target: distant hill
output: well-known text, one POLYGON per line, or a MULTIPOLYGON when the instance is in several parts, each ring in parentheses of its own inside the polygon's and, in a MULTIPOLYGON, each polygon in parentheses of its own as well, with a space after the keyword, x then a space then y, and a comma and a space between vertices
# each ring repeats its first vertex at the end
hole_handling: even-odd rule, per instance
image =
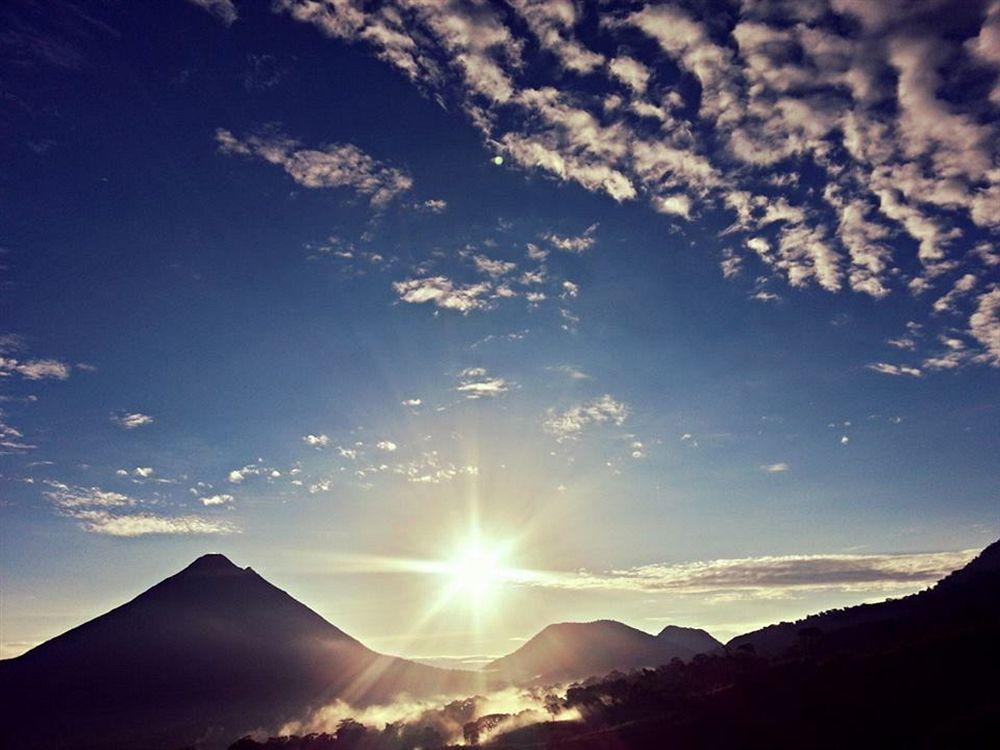
POLYGON ((723 645, 702 630, 671 627, 654 636, 616 621, 600 620, 586 623, 561 623, 548 626, 512 653, 490 663, 483 669, 499 680, 505 682, 556 682, 602 675, 617 670, 626 670, 666 663, 675 658, 688 659, 700 653, 718 648, 723 645))
POLYGON ((723 647, 723 644, 703 629, 668 625, 656 637, 659 641, 690 650, 695 655, 702 653, 709 653, 723 647))
POLYGON ((761 656, 777 656, 797 648, 850 648, 855 640, 878 638, 895 639, 912 630, 928 628, 933 622, 959 618, 966 619, 995 614, 1000 608, 1000 540, 987 547, 963 568, 953 572, 932 587, 913 595, 880 603, 860 605, 816 614, 795 622, 772 625, 734 638, 725 645, 730 649, 751 649, 761 656))
POLYGON ((977 558, 924 592, 897 600, 826 613, 747 634, 707 656, 651 670, 613 675, 569 689, 562 707, 575 711, 581 719, 523 725, 491 739, 485 746, 493 750, 557 747, 561 750, 762 750, 820 750, 906 748, 913 750, 991 747, 1000 733, 1000 694, 995 671, 1000 661, 1000 542, 988 546, 977 558))
POLYGON ((401 693, 420 695, 476 690, 472 673, 438 669, 375 653, 248 568, 241 569, 220 554, 205 555, 126 604, 42 644, 19 657, 0 662, 0 699, 4 704, 3 747, 80 748, 84 747, 175 748, 217 736, 220 743, 248 730, 301 716, 305 707, 341 697, 356 705, 388 702, 401 693))

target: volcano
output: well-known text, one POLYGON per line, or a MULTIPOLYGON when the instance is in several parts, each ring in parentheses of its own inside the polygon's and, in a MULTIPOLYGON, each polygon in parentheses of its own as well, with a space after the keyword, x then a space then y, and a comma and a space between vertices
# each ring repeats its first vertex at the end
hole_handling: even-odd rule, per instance
POLYGON ((311 708, 340 698, 356 706, 390 702, 399 695, 426 696, 474 691, 477 687, 473 673, 438 669, 374 652, 250 569, 240 568, 221 554, 209 554, 119 607, 42 644, 16 658, 0 662, 0 694, 8 720, 3 728, 4 747, 86 748, 178 748, 188 745, 211 746, 258 727, 271 729, 311 708))

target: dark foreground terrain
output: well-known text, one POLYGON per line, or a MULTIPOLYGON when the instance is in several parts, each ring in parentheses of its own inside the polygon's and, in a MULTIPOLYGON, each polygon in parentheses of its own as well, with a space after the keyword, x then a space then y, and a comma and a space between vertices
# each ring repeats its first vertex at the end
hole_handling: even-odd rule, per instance
POLYGON ((910 597, 823 613, 745 634, 722 646, 700 631, 673 628, 655 637, 609 621, 550 627, 499 665, 535 675, 524 687, 528 708, 516 715, 484 714, 478 694, 503 687, 506 675, 444 671, 375 653, 254 573, 209 554, 121 607, 0 665, 0 748, 179 750, 183 748, 322 750, 431 750, 460 743, 500 749, 639 750, 666 748, 973 748, 993 746, 1000 727, 1000 546, 999 541, 933 587, 910 597), (339 700, 338 706, 393 705, 398 698, 444 694, 471 696, 393 724, 371 727, 343 718, 329 734, 267 738, 263 732, 339 700), (557 692, 538 683, 538 674, 586 674, 591 668, 606 672, 557 692), (608 664, 641 668, 607 674, 608 664))
MULTIPOLYGON (((741 636, 716 653, 626 674, 616 674, 573 686, 551 712, 583 717, 569 721, 542 721, 490 737, 491 727, 502 729, 509 717, 484 717, 465 726, 465 741, 498 750, 557 748, 564 750, 654 750, 660 748, 977 748, 994 746, 1000 727, 1000 545, 996 542, 965 568, 947 577, 932 589, 898 600, 830 612, 741 636)), ((335 733, 255 741, 247 737, 232 745, 232 750, 274 749, 297 750, 401 750, 445 746, 433 725, 389 726, 373 730, 345 720, 335 733)))

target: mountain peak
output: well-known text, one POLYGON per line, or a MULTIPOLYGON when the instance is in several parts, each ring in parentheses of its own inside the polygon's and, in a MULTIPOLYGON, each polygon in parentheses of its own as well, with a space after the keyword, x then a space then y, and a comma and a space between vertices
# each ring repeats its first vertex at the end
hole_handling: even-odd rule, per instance
POLYGON ((660 640, 688 648, 695 653, 709 653, 723 646, 723 644, 706 631, 702 629, 672 625, 668 625, 660 631, 656 637, 660 640))
POLYGON ((235 573, 242 573, 243 570, 230 561, 226 556, 220 553, 209 553, 199 557, 183 570, 182 573, 208 575, 230 574, 235 573))

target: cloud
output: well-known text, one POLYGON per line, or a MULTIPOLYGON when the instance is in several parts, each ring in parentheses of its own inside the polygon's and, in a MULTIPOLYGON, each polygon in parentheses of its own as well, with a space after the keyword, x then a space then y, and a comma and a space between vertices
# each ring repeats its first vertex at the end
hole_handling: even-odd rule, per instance
POLYGON ((790 464, 783 462, 777 462, 779 463, 768 464, 761 466, 761 470, 767 473, 783 473, 790 470, 790 464))
POLYGON ((512 384, 503 378, 491 376, 485 368, 476 367, 463 370, 459 375, 459 383, 454 389, 469 399, 492 398, 506 394, 510 389, 512 384))
POLYGON ((723 257, 719 264, 724 278, 729 279, 733 278, 739 275, 743 260, 730 249, 723 251, 723 257))
POLYGON ((415 484, 438 484, 451 481, 462 476, 478 476, 478 467, 474 465, 463 465, 443 460, 435 450, 424 453, 418 458, 408 462, 394 465, 389 469, 392 473, 405 477, 406 481, 415 484))
POLYGON ((548 250, 540 247, 532 243, 527 243, 526 249, 529 259, 541 262, 546 260, 549 254, 548 250))
POLYGON ((189 514, 174 516, 153 513, 142 509, 146 501, 120 493, 95 487, 72 486, 58 481, 46 480, 45 484, 50 488, 42 493, 54 504, 60 514, 80 522, 80 527, 86 532, 119 537, 132 537, 148 535, 191 535, 235 533, 238 529, 231 523, 189 514))
POLYGON ((231 470, 227 476, 227 482, 234 484, 240 484, 249 477, 264 477, 269 481, 282 477, 282 473, 276 469, 265 465, 262 459, 258 459, 258 463, 248 464, 238 469, 231 470))
POLYGON ((650 69, 636 59, 626 56, 620 56, 611 60, 608 64, 608 70, 611 75, 633 90, 637 95, 645 92, 652 74, 650 69))
MULTIPOLYGON (((464 112, 492 149, 513 165, 623 201, 641 201, 670 216, 673 224, 718 212, 739 240, 724 259, 724 276, 740 284, 738 269, 783 280, 796 289, 818 288, 833 295, 849 291, 879 299, 961 282, 977 259, 967 251, 1000 225, 1000 175, 993 161, 998 126, 982 107, 1000 101, 1000 56, 996 42, 1000 20, 997 3, 975 2, 965 14, 909 12, 907 3, 819 0, 809 3, 736 3, 722 16, 697 3, 665 2, 632 9, 602 5, 591 11, 609 57, 589 47, 576 3, 518 0, 506 6, 390 0, 370 6, 337 2, 336 9, 308 0, 279 0, 279 10, 299 22, 313 24, 331 37, 360 44, 436 98, 464 112), (678 70, 698 85, 679 86, 678 70)), ((593 247, 593 236, 545 236, 548 247, 579 254, 593 247)), ((971 316, 972 289, 945 301, 948 310, 971 316)), ((532 245, 532 259, 543 260, 544 250, 532 245)), ((995 356, 968 359, 995 365, 995 356)), ((293 151, 278 147, 278 162, 293 151)))
POLYGON ((428 199, 415 205, 418 210, 430 213, 437 214, 443 213, 447 208, 447 201, 440 199, 428 199))
POLYGON ((221 153, 256 157, 283 168, 296 183, 308 188, 348 188, 360 195, 367 196, 372 207, 381 208, 413 186, 412 178, 404 171, 383 164, 352 144, 330 144, 320 150, 300 148, 299 142, 279 134, 251 135, 241 140, 228 130, 219 128, 215 135, 221 153))
POLYGON ((376 448, 382 451, 387 452, 395 452, 397 449, 397 444, 391 441, 387 440, 383 440, 376 443, 376 448))
POLYGON ((203 506, 216 506, 228 504, 232 502, 234 498, 231 494, 216 494, 215 495, 200 497, 199 499, 203 506))
POLYGON ((422 405, 422 400, 419 398, 410 398, 402 401, 401 404, 407 407, 414 408, 418 407, 422 405))
POLYGON ((933 311, 936 313, 945 313, 953 311, 959 299, 973 290, 978 280, 975 274, 968 273, 956 280, 951 290, 933 303, 933 311))
POLYGON ((565 279, 562 283, 562 292, 560 296, 565 299, 573 299, 579 296, 580 288, 576 283, 565 279))
POLYGON ((187 1, 202 8, 209 12, 225 25, 230 27, 238 18, 238 13, 233 0, 189 0, 187 1))
POLYGON ((802 591, 832 590, 857 592, 874 591, 915 590, 933 583, 966 564, 977 554, 978 549, 953 552, 882 554, 817 554, 755 557, 672 564, 655 564, 598 573, 551 574, 543 573, 527 577, 522 584, 549 588, 621 590, 648 593, 703 594, 726 592, 745 592, 757 597, 802 591))
POLYGON ((571 365, 563 364, 564 365, 550 366, 545 369, 551 372, 558 372, 573 380, 588 380, 592 377, 580 369, 571 365))
POLYGON ((867 364, 866 368, 884 375, 897 376, 905 375, 913 377, 921 377, 923 374, 920 369, 903 365, 899 365, 883 362, 867 364))
POLYGON ((127 430, 130 430, 151 424, 156 420, 152 416, 138 412, 123 412, 112 414, 111 420, 120 427, 127 430))
POLYGON ((315 434, 308 434, 302 437, 303 442, 310 446, 320 448, 324 448, 328 446, 330 442, 330 438, 325 434, 313 435, 315 434))
POLYGON ((25 348, 24 340, 16 335, 6 334, 0 336, 0 378, 17 374, 26 379, 34 381, 48 379, 65 380, 69 378, 72 369, 71 365, 58 360, 49 358, 37 359, 19 359, 12 356, 25 348))
POLYGON ((6 422, 5 414, 0 410, 0 455, 11 453, 19 453, 35 449, 38 446, 24 442, 24 436, 20 429, 6 422))
POLYGON ((172 516, 163 516, 146 513, 140 513, 125 515, 117 515, 99 511, 79 511, 72 516, 81 522, 81 527, 87 532, 119 537, 133 537, 149 535, 215 535, 236 533, 237 529, 231 522, 205 518, 194 515, 172 516))
POLYGON ((692 201, 690 197, 684 194, 674 194, 656 197, 653 202, 654 209, 660 213, 675 215, 688 219, 691 218, 692 201))
POLYGON ((517 264, 512 262, 496 260, 483 255, 479 254, 472 257, 475 266, 478 271, 493 278, 498 278, 512 272, 517 269, 517 264))
POLYGON ((587 73, 592 71, 604 62, 604 57, 583 45, 574 35, 574 28, 578 22, 579 10, 575 4, 567 2, 546 0, 512 0, 511 4, 522 17, 542 47, 547 51, 556 56, 563 68, 574 73, 587 73))
POLYGON ((983 294, 976 300, 976 307, 969 320, 969 332, 982 346, 984 350, 981 356, 982 360, 996 367, 1000 367, 1000 286, 995 286, 983 294))
POLYGON ((584 430, 593 425, 608 423, 621 426, 629 416, 630 410, 628 405, 615 399, 609 393, 592 400, 571 407, 563 411, 549 410, 543 423, 543 429, 556 437, 557 441, 577 438, 584 430))
POLYGON ((36 380, 50 379, 65 380, 71 375, 71 365, 52 359, 41 359, 22 361, 16 359, 0 356, 0 377, 16 373, 29 380, 36 380))
POLYGON ((54 481, 46 482, 51 489, 43 493, 58 506, 63 509, 90 508, 109 508, 132 507, 139 503, 136 499, 118 492, 103 490, 97 487, 84 487, 72 486, 54 481))
POLYGON ((454 310, 464 313, 488 308, 490 304, 491 283, 484 282, 469 284, 458 283, 445 276, 435 276, 433 277, 415 278, 393 283, 393 288, 402 301, 413 304, 431 303, 441 309, 454 310))
POLYGON ((597 228, 598 224, 594 224, 586 228, 583 234, 576 236, 562 236, 552 233, 547 234, 542 237, 547 241, 555 248, 562 251, 577 254, 582 253, 592 248, 596 241, 594 233, 597 228))

